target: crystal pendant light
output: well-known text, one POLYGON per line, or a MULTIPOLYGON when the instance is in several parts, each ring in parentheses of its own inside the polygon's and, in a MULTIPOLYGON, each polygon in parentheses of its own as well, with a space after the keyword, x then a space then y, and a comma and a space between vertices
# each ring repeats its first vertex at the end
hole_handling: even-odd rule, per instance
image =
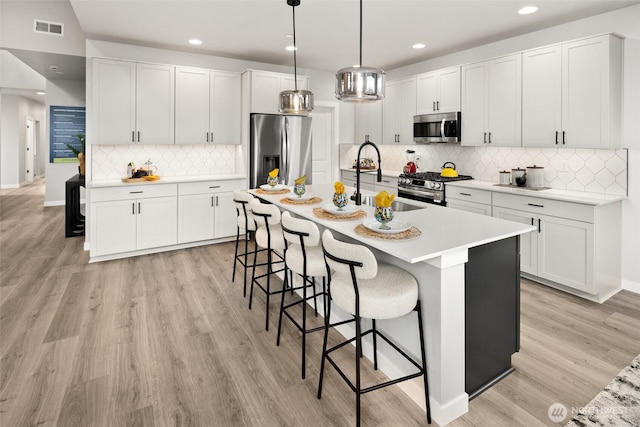
POLYGON ((359 65, 351 67, 343 68, 336 73, 336 85, 335 90, 336 98, 343 101, 354 101, 358 102, 365 101, 373 101, 382 100, 384 96, 385 72, 381 69, 362 66, 362 0, 360 0, 360 48, 359 65))
POLYGON ((287 0, 287 4, 292 7, 293 15, 293 35, 294 71, 294 90, 286 90, 279 93, 279 111, 284 114, 289 114, 306 115, 314 109, 314 97, 312 92, 305 90, 298 90, 297 85, 297 71, 296 54, 297 48, 296 43, 295 20, 295 7, 300 5, 300 0, 287 0))

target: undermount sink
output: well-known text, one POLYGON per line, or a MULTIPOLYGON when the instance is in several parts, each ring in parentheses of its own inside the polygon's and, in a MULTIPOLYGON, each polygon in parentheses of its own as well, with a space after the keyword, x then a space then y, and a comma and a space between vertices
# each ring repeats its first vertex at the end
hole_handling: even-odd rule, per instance
MULTIPOLYGON (((414 210, 425 209, 422 207, 405 203, 400 201, 394 200, 391 205, 392 211, 410 211, 414 210)), ((374 208, 376 204, 375 201, 375 196, 362 196, 361 203, 362 201, 362 205, 373 206, 374 208)))

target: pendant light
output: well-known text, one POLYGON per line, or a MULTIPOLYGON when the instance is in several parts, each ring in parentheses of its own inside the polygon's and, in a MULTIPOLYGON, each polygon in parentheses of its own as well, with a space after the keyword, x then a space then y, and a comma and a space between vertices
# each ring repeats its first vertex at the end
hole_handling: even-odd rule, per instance
POLYGON ((385 72, 381 69, 362 66, 362 0, 360 0, 360 48, 359 65, 341 69, 336 74, 336 85, 335 90, 336 98, 343 101, 354 101, 358 102, 365 101, 373 101, 382 100, 384 96, 385 72))
POLYGON ((314 97, 312 92, 305 90, 298 90, 297 85, 297 71, 296 54, 297 48, 296 43, 295 20, 295 7, 300 5, 300 0, 287 0, 287 4, 292 7, 293 15, 293 43, 294 65, 294 90, 286 90, 279 93, 279 111, 284 114, 288 114, 305 115, 312 111, 314 107, 314 97))

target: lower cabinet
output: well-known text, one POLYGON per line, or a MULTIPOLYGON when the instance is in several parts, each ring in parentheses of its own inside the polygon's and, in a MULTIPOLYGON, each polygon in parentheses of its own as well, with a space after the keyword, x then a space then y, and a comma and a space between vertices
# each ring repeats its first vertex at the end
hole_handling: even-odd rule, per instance
POLYGON ((246 183, 242 180, 233 180, 231 181, 216 181, 179 184, 178 191, 178 242, 183 243, 199 241, 232 236, 236 234, 236 222, 237 214, 233 200, 233 191, 242 188, 246 188, 246 183))
MULTIPOLYGON (((375 191, 376 175, 371 173, 360 173, 360 189, 362 190, 375 191)), ((347 186, 351 187, 356 188, 357 180, 357 172, 342 171, 341 176, 342 182, 347 186)))
POLYGON ((556 284, 584 293, 604 297, 610 292, 620 287, 620 203, 597 206, 515 195, 493 193, 493 216, 535 226, 535 230, 521 237, 521 271, 545 283, 556 284))
POLYGON ((446 186, 446 199, 447 207, 479 214, 487 216, 491 216, 492 212, 492 193, 489 191, 465 188, 460 188, 452 186, 446 186))
POLYGON ((137 186, 91 189, 91 240, 90 244, 91 256, 98 256, 114 254, 177 244, 177 185, 143 185, 137 186))

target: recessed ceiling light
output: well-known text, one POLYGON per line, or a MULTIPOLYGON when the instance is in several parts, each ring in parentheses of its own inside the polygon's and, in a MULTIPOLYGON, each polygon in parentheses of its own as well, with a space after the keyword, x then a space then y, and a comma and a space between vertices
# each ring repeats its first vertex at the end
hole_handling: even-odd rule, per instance
POLYGON ((297 47, 295 47, 292 45, 288 46, 285 49, 288 51, 292 51, 297 50, 297 47))
POLYGON ((53 70, 57 70, 58 68, 59 67, 55 65, 51 65, 50 64, 49 69, 53 70))
POLYGON ((190 39, 188 42, 193 45, 202 45, 203 42, 201 40, 197 39, 190 39))
POLYGON ((534 13, 538 11, 538 7, 536 6, 527 6, 518 10, 518 13, 522 15, 524 15, 534 13))
POLYGON ((39 91, 35 93, 38 95, 42 95, 40 96, 45 95, 45 92, 39 91))
POLYGON ((417 43, 412 46, 413 49, 421 49, 426 47, 427 46, 423 43, 417 43))

